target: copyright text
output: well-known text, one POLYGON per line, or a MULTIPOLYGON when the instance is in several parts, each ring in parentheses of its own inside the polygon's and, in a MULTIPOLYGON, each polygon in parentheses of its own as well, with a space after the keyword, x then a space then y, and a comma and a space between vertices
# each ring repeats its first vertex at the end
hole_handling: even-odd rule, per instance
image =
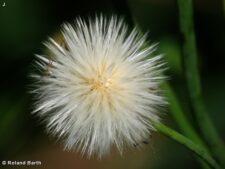
POLYGON ((36 161, 28 160, 18 161, 6 160, 4 161, 5 160, 1 161, 1 164, 4 166, 40 166, 41 165, 41 161, 36 161))

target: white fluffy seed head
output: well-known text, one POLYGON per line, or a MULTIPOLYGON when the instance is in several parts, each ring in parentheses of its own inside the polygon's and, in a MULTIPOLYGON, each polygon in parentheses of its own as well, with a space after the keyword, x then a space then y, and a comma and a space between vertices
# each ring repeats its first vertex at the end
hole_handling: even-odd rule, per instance
POLYGON ((86 22, 81 19, 76 19, 74 25, 67 24, 63 25, 62 33, 65 46, 60 44, 51 39, 45 44, 52 54, 49 56, 43 56, 37 55, 37 60, 36 65, 40 71, 34 75, 36 82, 34 91, 36 100, 34 112, 46 121, 49 133, 56 135, 64 140, 66 149, 76 149, 91 156, 95 154, 100 157, 108 153, 112 145, 116 146, 121 153, 125 146, 138 144, 147 139, 153 127, 150 120, 159 120, 158 113, 158 108, 164 104, 164 99, 159 93, 159 85, 163 79, 161 56, 152 56, 155 49, 155 45, 150 46, 146 45, 146 36, 142 36, 136 29, 129 33, 128 29, 123 20, 116 17, 112 17, 108 19, 103 17, 96 17, 93 22, 90 20, 86 22))

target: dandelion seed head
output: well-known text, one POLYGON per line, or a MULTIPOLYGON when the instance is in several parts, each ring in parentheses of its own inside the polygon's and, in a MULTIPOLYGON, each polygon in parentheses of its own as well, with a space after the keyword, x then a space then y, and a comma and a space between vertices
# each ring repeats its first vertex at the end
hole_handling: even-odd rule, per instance
POLYGON ((65 45, 61 45, 51 38, 45 44, 51 53, 51 57, 42 55, 37 55, 37 68, 41 71, 33 75, 36 81, 34 90, 32 91, 35 95, 36 100, 34 113, 40 116, 46 122, 48 132, 55 135, 64 140, 65 148, 79 150, 89 156, 96 155, 100 157, 109 153, 112 145, 116 146, 121 153, 125 146, 131 146, 144 141, 151 133, 154 129, 149 120, 159 120, 158 110, 164 103, 164 99, 160 94, 159 85, 164 78, 162 75, 162 67, 161 56, 156 56, 152 55, 157 45, 146 45, 146 35, 142 35, 135 29, 129 32, 127 27, 123 20, 116 17, 107 18, 102 17, 96 17, 94 21, 91 20, 87 21, 80 19, 75 20, 74 24, 64 24, 62 28, 62 33, 65 45))

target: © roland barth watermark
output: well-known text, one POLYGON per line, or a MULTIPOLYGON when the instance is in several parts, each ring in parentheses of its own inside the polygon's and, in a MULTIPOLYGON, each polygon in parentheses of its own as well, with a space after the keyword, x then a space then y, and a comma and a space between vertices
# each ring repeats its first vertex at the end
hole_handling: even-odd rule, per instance
POLYGON ((3 160, 2 162, 1 160, 1 165, 6 166, 6 165, 9 166, 39 166, 43 163, 41 161, 37 160, 3 160))

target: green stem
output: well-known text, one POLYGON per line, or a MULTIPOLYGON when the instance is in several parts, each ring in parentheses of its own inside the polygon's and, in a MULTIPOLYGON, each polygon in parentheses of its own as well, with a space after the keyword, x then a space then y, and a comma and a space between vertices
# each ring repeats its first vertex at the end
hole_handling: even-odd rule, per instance
POLYGON ((219 161, 219 162, 225 166, 225 148, 223 143, 220 139, 213 124, 212 123, 210 118, 208 115, 207 110, 203 102, 199 74, 198 70, 197 53, 195 36, 193 18, 192 0, 177 0, 178 4, 179 12, 180 30, 184 39, 183 48, 183 58, 185 69, 187 83, 190 96, 192 105, 194 110, 197 121, 204 138, 209 145, 214 155, 219 161))
POLYGON ((171 112, 174 119, 183 132, 194 141, 196 142, 206 149, 208 148, 199 136, 195 131, 185 115, 185 113, 182 109, 174 92, 171 88, 169 84, 166 83, 164 86, 165 91, 169 104, 170 114, 171 112))
POLYGON ((157 129, 157 131, 175 141, 186 147, 188 149, 193 152, 208 164, 211 168, 216 169, 222 169, 215 161, 207 152, 205 149, 191 141, 191 140, 173 130, 166 126, 161 123, 153 121, 150 122, 154 125, 153 126, 157 129))
MULTIPOLYGON (((208 152, 209 152, 206 145, 195 131, 185 115, 185 113, 182 109, 175 94, 174 93, 169 84, 165 83, 164 86, 163 85, 166 95, 167 100, 168 98, 169 105, 169 109, 171 114, 173 118, 176 122, 179 127, 183 132, 183 133, 195 142, 201 146, 208 152)), ((200 158, 197 159, 202 167, 203 168, 205 169, 209 169, 209 166, 200 158)))

